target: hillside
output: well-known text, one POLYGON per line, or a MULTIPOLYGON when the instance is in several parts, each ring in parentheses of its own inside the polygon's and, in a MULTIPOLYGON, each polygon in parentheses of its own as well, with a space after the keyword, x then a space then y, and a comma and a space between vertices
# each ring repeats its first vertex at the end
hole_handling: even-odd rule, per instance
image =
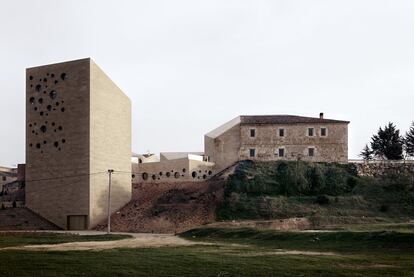
POLYGON ((217 220, 265 220, 296 217, 308 217, 316 227, 321 226, 356 223, 406 221, 414 218, 414 176, 390 171, 379 177, 361 177, 357 175, 355 167, 351 164, 350 165, 296 162, 256 162, 246 161, 240 163, 226 181, 224 199, 217 211, 217 220))
MULTIPOLYGON (((206 181, 204 182, 192 182, 145 184, 134 184, 132 199, 126 206, 111 216, 111 230, 119 232, 136 232, 159 233, 175 233, 184 231, 215 221, 216 208, 222 199, 223 195, 223 182, 219 181, 206 181)), ((106 230, 106 221, 95 228, 98 230, 106 230)))

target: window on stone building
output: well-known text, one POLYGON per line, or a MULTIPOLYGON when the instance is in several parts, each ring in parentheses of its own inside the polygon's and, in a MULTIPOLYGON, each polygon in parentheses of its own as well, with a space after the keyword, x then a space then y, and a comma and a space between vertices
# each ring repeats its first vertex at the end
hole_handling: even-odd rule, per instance
POLYGON ((311 147, 309 148, 308 149, 308 155, 309 157, 313 157, 315 153, 315 149, 311 147))
POLYGON ((250 137, 255 137, 256 135, 256 129, 250 129, 250 137))
POLYGON ((283 128, 279 129, 279 137, 284 137, 285 135, 285 129, 281 129, 283 128))
POLYGON ((314 128, 308 128, 308 136, 312 137, 313 135, 314 137, 314 128))
POLYGON ((278 151, 278 156, 280 157, 284 157, 285 155, 285 149, 283 148, 279 148, 278 151))
POLYGON ((254 149, 249 149, 249 156, 251 157, 255 157, 255 149, 253 148, 254 149))
POLYGON ((325 128, 321 128, 321 136, 325 137, 326 135, 327 137, 327 129, 325 128))

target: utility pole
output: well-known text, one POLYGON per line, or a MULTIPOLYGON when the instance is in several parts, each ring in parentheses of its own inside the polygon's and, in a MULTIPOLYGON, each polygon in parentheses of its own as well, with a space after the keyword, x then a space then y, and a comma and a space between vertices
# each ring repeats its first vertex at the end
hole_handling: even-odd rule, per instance
POLYGON ((107 205, 108 209, 107 213, 108 217, 107 226, 107 233, 110 234, 110 226, 111 208, 111 191, 112 173, 115 171, 112 169, 108 169, 109 179, 108 197, 108 201, 107 205))

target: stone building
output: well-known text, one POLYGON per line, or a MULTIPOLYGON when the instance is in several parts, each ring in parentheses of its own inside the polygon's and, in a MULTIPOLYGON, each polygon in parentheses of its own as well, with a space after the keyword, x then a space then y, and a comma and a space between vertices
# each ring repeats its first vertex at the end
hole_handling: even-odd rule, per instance
POLYGON ((0 166, 0 191, 4 185, 8 183, 13 182, 17 180, 17 175, 18 173, 17 168, 12 168, 0 166))
POLYGON ((108 190, 108 169, 116 170, 113 176, 111 211, 116 211, 128 202, 131 196, 131 104, 129 99, 90 58, 30 68, 26 70, 26 206, 63 229, 90 229, 106 218, 108 190))
POLYGON ((318 118, 288 115, 267 115, 239 116, 210 132, 205 135, 205 156, 208 161, 215 163, 215 170, 219 171, 224 169, 238 161, 247 159, 264 161, 279 160, 295 160, 299 159, 303 160, 319 162, 339 162, 346 163, 348 160, 348 127, 349 121, 336 120, 324 118, 322 112, 318 118))
POLYGON ((150 155, 151 159, 140 159, 141 162, 135 163, 133 165, 133 173, 132 177, 133 183, 148 182, 156 183, 161 182, 171 182, 194 181, 201 181, 209 178, 213 176, 213 171, 214 163, 208 162, 204 160, 203 153, 197 152, 165 152, 160 154, 159 160, 150 155))

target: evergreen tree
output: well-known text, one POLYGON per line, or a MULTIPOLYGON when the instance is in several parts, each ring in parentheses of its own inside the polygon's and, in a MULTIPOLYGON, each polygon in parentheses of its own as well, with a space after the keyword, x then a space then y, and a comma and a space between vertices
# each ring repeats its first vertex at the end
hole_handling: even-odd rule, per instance
POLYGON ((394 124, 390 122, 384 129, 380 127, 377 134, 372 136, 371 145, 372 151, 374 155, 378 157, 383 158, 390 160, 399 160, 403 159, 403 139, 400 134, 400 131, 396 128, 394 124))
POLYGON ((372 155, 373 153, 373 152, 368 145, 367 143, 359 155, 363 160, 368 161, 373 159, 372 155))
POLYGON ((414 123, 413 121, 412 126, 411 125, 410 129, 406 134, 404 142, 405 142, 405 149, 408 156, 414 156, 414 123))

